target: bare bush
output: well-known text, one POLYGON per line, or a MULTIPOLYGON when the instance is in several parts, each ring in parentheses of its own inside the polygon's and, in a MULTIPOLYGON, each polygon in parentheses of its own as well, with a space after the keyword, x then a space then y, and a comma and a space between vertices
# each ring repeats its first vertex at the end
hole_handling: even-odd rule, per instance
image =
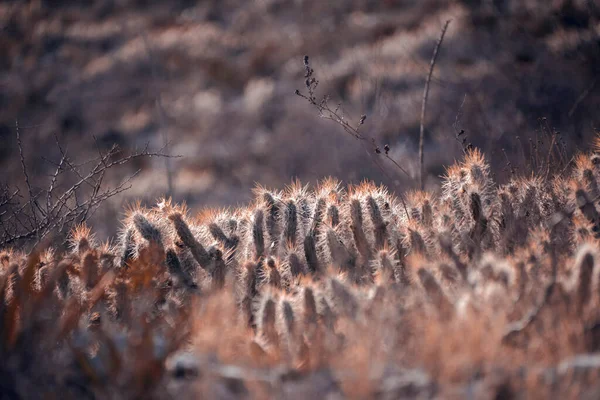
POLYGON ((43 182, 31 182, 25 153, 17 122, 16 127, 17 144, 23 177, 21 186, 14 186, 4 183, 0 192, 0 248, 11 246, 34 246, 51 234, 63 233, 78 225, 83 224, 97 209, 106 200, 130 188, 132 179, 138 174, 139 170, 121 180, 115 185, 105 184, 105 177, 114 169, 140 158, 156 156, 169 157, 161 151, 155 152, 149 150, 147 146, 141 150, 127 154, 114 145, 105 153, 98 147, 98 156, 82 163, 71 158, 68 150, 63 148, 57 138, 55 143, 61 154, 61 159, 53 163, 53 173, 43 182))

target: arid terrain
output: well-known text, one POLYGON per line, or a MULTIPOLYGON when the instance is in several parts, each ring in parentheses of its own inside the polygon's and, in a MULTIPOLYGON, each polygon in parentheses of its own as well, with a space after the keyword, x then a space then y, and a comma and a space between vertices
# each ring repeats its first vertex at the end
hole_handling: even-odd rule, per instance
POLYGON ((595 399, 600 397, 600 8, 594 0, 320 1, 315 0, 99 1, 37 1, 0 2, 0 400, 49 398, 78 399, 272 399, 464 399, 595 399), (418 152, 423 145, 422 175, 418 152))
MULTIPOLYGON (((469 141, 484 151, 505 182, 507 157, 522 174, 530 170, 536 146, 557 130, 569 156, 598 130, 599 89, 596 82, 600 66, 599 7, 594 1, 469 1, 349 0, 333 3, 309 0, 238 1, 234 0, 153 2, 100 0, 87 7, 75 1, 10 1, 0 4, 0 153, 3 179, 13 184, 22 181, 15 137, 15 122, 19 122, 33 181, 45 177, 47 169, 60 160, 55 137, 80 162, 116 143, 128 152, 148 144, 157 151, 168 141, 168 153, 182 157, 172 160, 172 192, 168 186, 164 159, 143 160, 118 172, 119 176, 143 168, 132 187, 116 201, 115 211, 129 198, 152 202, 166 193, 193 206, 232 206, 249 200, 250 189, 257 183, 281 188, 295 178, 312 183, 331 175, 349 184, 370 178, 400 192, 415 187, 415 180, 399 172, 389 161, 381 160, 385 173, 366 155, 363 147, 331 122, 319 118, 316 111, 293 92, 304 87, 303 55, 309 55, 319 83, 318 96, 330 95, 332 104, 341 103, 346 118, 358 121, 361 115, 368 115, 363 128, 382 146, 389 143, 391 156, 414 178, 418 174, 417 151, 422 94, 433 48, 445 21, 452 19, 433 74, 426 119, 426 167, 428 188, 438 187, 444 166, 461 156, 461 147, 455 136, 462 129, 469 141)), ((117 218, 104 207, 100 221, 117 218)))

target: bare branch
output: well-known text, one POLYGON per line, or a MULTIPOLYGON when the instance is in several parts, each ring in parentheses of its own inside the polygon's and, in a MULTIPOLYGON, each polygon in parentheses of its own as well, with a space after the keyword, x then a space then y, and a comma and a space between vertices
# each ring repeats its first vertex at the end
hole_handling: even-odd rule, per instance
POLYGON ((420 125, 419 148, 419 155, 420 173, 419 177, 421 190, 424 190, 424 127, 426 108, 428 98, 430 83, 437 58, 439 51, 448 27, 451 21, 452 20, 447 20, 443 28, 442 29, 440 37, 437 42, 431 59, 429 71, 424 90, 421 110, 420 125))
MULTIPOLYGON (((155 95, 155 105, 160 127, 161 134, 163 139, 163 146, 164 152, 168 154, 169 140, 168 131, 162 99, 161 91, 157 88, 155 95)), ((158 73, 156 67, 157 63, 155 58, 153 49, 147 36, 143 31, 142 36, 149 58, 151 68, 152 78, 155 82, 155 87, 157 87, 156 82, 158 78, 158 73)), ((171 197, 173 194, 173 172, 170 158, 166 157, 165 160, 165 166, 167 182, 167 197, 171 197)))
POLYGON ((593 89, 598 81, 598 77, 595 77, 592 82, 581 94, 571 108, 568 113, 568 117, 571 118, 575 112, 577 108, 585 99, 590 93, 593 89))
MULTIPOLYGON (((366 115, 362 115, 358 120, 356 126, 353 126, 344 115, 341 103, 338 103, 333 110, 329 105, 329 96, 325 95, 320 102, 317 102, 315 91, 318 86, 319 82, 313 75, 315 71, 310 67, 308 55, 304 57, 305 75, 305 84, 308 91, 307 96, 298 90, 295 91, 295 94, 305 99, 312 105, 317 108, 320 117, 334 122, 341 126, 347 134, 360 141, 368 156, 378 168, 388 179, 392 180, 377 160, 373 157, 373 153, 376 155, 381 155, 393 163, 395 167, 408 177, 411 178, 410 174, 397 162, 389 156, 389 146, 385 144, 383 153, 375 142, 375 139, 367 134, 360 133, 360 128, 364 123, 367 117, 366 115), (371 152, 367 147, 368 142, 371 146, 371 152)), ((408 219, 410 218, 403 194, 398 193, 408 219)))
POLYGON ((20 197, 18 188, 12 191, 7 185, 0 193, 0 248, 25 243, 36 244, 50 233, 55 231, 60 232, 74 224, 86 221, 104 201, 130 188, 132 179, 140 173, 139 169, 114 186, 104 187, 108 171, 142 157, 171 157, 159 152, 150 151, 147 145, 140 151, 120 156, 121 150, 116 146, 111 147, 109 151, 104 152, 97 146, 98 156, 80 165, 71 161, 57 138, 56 142, 61 157, 58 163, 49 162, 55 166, 54 173, 48 176, 49 181, 45 188, 34 191, 27 170, 19 129, 17 124, 17 140, 25 184, 28 190, 27 195, 20 197), (45 201, 38 202, 38 198, 45 198, 45 201))
POLYGON ((28 174, 21 141, 18 120, 16 120, 15 123, 17 144, 18 146, 21 165, 23 174, 25 179, 25 183, 27 187, 29 195, 29 203, 31 210, 31 214, 35 222, 36 218, 36 214, 33 203, 34 202, 34 198, 31 185, 28 174))

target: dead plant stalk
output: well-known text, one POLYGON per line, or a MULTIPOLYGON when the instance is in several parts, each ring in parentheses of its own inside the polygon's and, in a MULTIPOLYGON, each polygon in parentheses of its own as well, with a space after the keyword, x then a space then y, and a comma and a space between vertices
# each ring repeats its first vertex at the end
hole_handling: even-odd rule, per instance
POLYGON ((421 111, 420 122, 419 151, 419 160, 420 168, 419 181, 421 190, 424 190, 424 127, 427 103, 431 79, 440 48, 451 20, 447 20, 442 29, 441 34, 437 42, 430 62, 430 66, 426 83, 424 88, 421 111))

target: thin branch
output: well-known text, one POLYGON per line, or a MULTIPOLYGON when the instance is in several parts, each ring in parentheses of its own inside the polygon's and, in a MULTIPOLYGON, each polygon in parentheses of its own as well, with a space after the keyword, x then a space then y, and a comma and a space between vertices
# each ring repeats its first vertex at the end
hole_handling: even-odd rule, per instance
POLYGON ((25 179, 25 183, 27 187, 29 196, 29 204, 31 209, 31 213, 35 222, 36 218, 36 214, 33 203, 34 195, 33 197, 32 189, 29 178, 23 151, 22 143, 21 141, 18 120, 15 120, 16 136, 22 170, 25 179))
MULTIPOLYGON (((338 104, 335 109, 330 109, 328 96, 324 96, 320 102, 316 102, 315 91, 319 82, 312 76, 314 72, 308 63, 308 57, 305 57, 306 77, 306 84, 308 91, 308 95, 304 95, 298 89, 295 94, 305 99, 310 103, 317 108, 320 117, 326 119, 330 120, 342 126, 343 130, 356 139, 367 142, 371 143, 373 152, 377 154, 383 154, 376 144, 374 138, 360 132, 360 127, 365 123, 366 115, 361 116, 356 127, 352 126, 344 116, 340 114, 341 104, 338 104)), ((388 155, 386 150, 384 156, 391 161, 403 173, 408 177, 411 178, 410 174, 388 155)))
POLYGON ((421 111, 420 124, 419 149, 419 155, 420 173, 419 177, 421 190, 424 190, 424 126, 427 102, 428 98, 430 83, 433 72, 439 51, 448 27, 451 20, 447 20, 443 28, 442 29, 440 37, 437 42, 431 59, 429 71, 424 90, 423 95, 421 111))
MULTIPOLYGON (((158 116, 160 128, 163 140, 163 147, 166 153, 168 153, 169 139, 164 108, 162 102, 161 90, 157 89, 155 95, 155 105, 158 116)), ((147 35, 143 32, 142 36, 148 55, 150 63, 152 76, 152 78, 157 88, 156 82, 158 79, 158 74, 153 50, 151 46, 147 35)), ((165 158, 165 164, 167 183, 167 197, 171 197, 173 194, 173 172, 170 158, 165 158)))
POLYGON ((598 77, 595 77, 592 82, 581 94, 571 108, 568 113, 568 117, 571 118, 575 112, 578 107, 592 91, 598 81, 598 77))
MULTIPOLYGON (((342 104, 338 103, 333 111, 329 105, 329 96, 324 96, 320 102, 316 102, 315 91, 320 82, 313 76, 314 70, 310 67, 308 55, 304 57, 305 74, 305 83, 309 95, 305 95, 298 90, 296 90, 295 94, 305 99, 312 105, 316 107, 321 118, 330 120, 342 126, 345 132, 360 141, 369 157, 380 170, 388 179, 392 180, 380 164, 372 155, 373 151, 377 155, 382 155, 389 160, 403 173, 408 177, 411 178, 410 174, 393 159, 389 155, 389 145, 384 145, 384 153, 377 145, 374 138, 362 134, 359 129, 364 123, 367 117, 366 115, 362 115, 358 121, 356 127, 349 123, 343 114, 342 104), (366 144, 368 141, 372 146, 372 152, 368 150, 366 144), (340 116, 340 109, 342 113, 340 116)), ((408 219, 411 219, 403 194, 399 191, 399 196, 408 219)))
POLYGON ((69 160, 67 153, 56 139, 61 156, 58 164, 51 162, 56 168, 53 174, 48 176, 49 182, 45 189, 40 189, 34 194, 27 170, 19 129, 17 123, 17 142, 19 149, 25 182, 29 195, 20 201, 13 201, 19 194, 18 189, 14 192, 7 187, 0 192, 0 247, 10 246, 20 242, 28 242, 35 245, 56 229, 61 232, 75 223, 81 223, 87 220, 104 201, 131 187, 130 181, 141 172, 138 170, 115 186, 103 189, 108 170, 130 162, 138 157, 172 157, 159 152, 150 151, 147 144, 143 150, 119 157, 120 150, 115 145, 107 152, 103 152, 98 145, 98 156, 92 160, 95 164, 85 171, 69 160), (72 173, 75 180, 66 190, 56 193, 58 187, 65 186, 64 180, 68 179, 64 172, 72 173), (41 196, 45 196, 45 201, 37 202, 41 196))
POLYGON ((12 194, 8 194, 10 193, 8 186, 6 186, 2 195, 2 199, 0 201, 0 207, 7 205, 9 205, 15 196, 16 197, 19 193, 19 189, 17 188, 12 194))
POLYGON ((50 209, 51 200, 54 190, 57 178, 60 172, 61 171, 66 160, 66 154, 63 154, 59 163, 51 180, 49 188, 47 192, 47 201, 46 203, 47 209, 50 209))

